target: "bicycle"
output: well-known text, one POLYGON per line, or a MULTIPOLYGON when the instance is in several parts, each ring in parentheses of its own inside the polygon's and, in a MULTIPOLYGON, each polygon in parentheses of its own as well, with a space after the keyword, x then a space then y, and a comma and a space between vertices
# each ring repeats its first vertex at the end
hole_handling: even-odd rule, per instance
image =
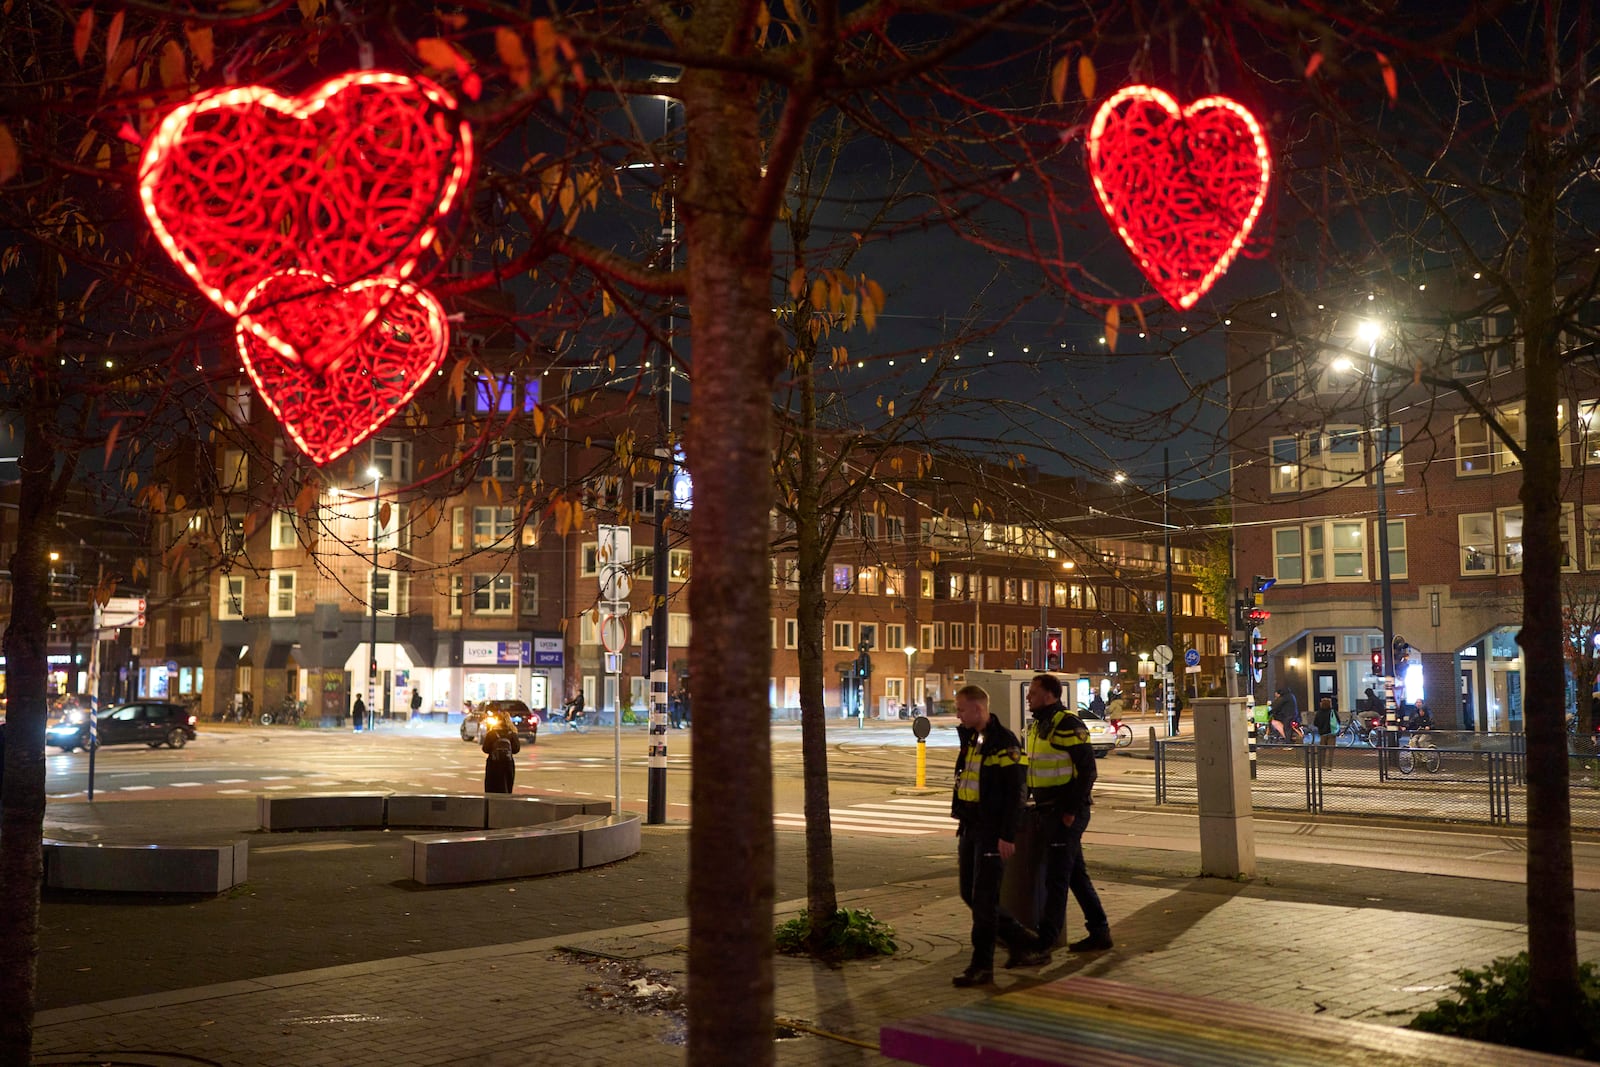
POLYGON ((305 702, 286 697, 280 704, 276 712, 270 710, 262 712, 259 718, 260 725, 269 726, 276 723, 298 727, 302 722, 305 702))
POLYGON ((1114 731, 1115 741, 1115 747, 1119 749, 1126 748, 1132 745, 1134 735, 1131 726, 1119 719, 1109 719, 1114 731))
POLYGON ((1418 764, 1429 773, 1438 773, 1441 761, 1440 754, 1433 742, 1423 734, 1400 737, 1400 748, 1397 758, 1397 764, 1402 774, 1410 774, 1418 764))

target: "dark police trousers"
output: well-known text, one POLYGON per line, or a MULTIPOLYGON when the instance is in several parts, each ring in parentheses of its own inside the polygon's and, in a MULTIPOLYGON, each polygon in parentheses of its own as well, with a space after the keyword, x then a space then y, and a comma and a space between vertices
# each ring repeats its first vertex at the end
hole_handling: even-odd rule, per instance
POLYGON ((997 936, 1002 936, 1013 949, 1025 949, 1030 943, 1029 932, 999 905, 1004 864, 998 852, 998 839, 987 837, 972 824, 964 821, 958 843, 959 894, 972 913, 971 943, 973 948, 970 968, 974 970, 992 970, 997 936))
POLYGON ((1109 921, 1084 863, 1082 849, 1082 839, 1090 818, 1090 809, 1087 805, 1077 813, 1071 828, 1061 824, 1060 813, 1036 808, 1035 839, 1042 845, 1046 842, 1034 899, 1041 900, 1037 945, 1046 952, 1051 949, 1064 928, 1068 892, 1078 901, 1089 934, 1109 934, 1109 921))

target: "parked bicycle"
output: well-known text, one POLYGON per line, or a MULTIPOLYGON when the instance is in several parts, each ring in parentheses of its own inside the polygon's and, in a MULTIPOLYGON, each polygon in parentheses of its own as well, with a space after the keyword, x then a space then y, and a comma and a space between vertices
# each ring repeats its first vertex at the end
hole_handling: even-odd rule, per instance
POLYGON ((260 725, 267 726, 277 724, 299 726, 302 721, 306 702, 285 697, 276 710, 263 711, 259 719, 260 725))

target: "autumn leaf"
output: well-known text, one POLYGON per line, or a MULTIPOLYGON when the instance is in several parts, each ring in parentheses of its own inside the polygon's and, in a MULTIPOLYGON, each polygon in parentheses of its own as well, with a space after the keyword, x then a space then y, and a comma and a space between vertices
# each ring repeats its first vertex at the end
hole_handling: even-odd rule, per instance
POLYGON ((105 47, 108 69, 106 84, 114 83, 120 76, 120 71, 114 74, 110 73, 110 66, 113 58, 119 50, 122 40, 124 21, 124 12, 119 10, 112 18, 108 28, 105 47))
POLYGON ((304 19, 309 20, 313 18, 321 11, 323 4, 323 0, 298 0, 297 5, 304 19))
POLYGON ((75 28, 73 42, 73 49, 75 57, 81 66, 92 36, 95 23, 95 12, 92 5, 79 16, 75 28))
POLYGON ((190 49, 202 70, 210 70, 214 62, 214 49, 213 32, 210 27, 186 22, 184 30, 190 49))
POLYGON ((465 377, 468 367, 468 361, 464 359, 458 361, 452 369, 448 379, 447 394, 453 403, 459 404, 465 392, 465 377))
POLYGON ((1396 101, 1398 96, 1397 74, 1386 55, 1380 52, 1374 52, 1379 63, 1382 76, 1387 93, 1391 101, 1396 101))
POLYGON ((1313 54, 1307 62, 1303 74, 1304 78, 1308 80, 1312 78, 1317 72, 1324 61, 1324 54, 1320 51, 1313 54))
POLYGON ((124 79, 124 75, 129 73, 134 54, 134 42, 130 40, 121 40, 114 53, 108 55, 105 84, 108 86, 117 84, 124 79))
POLYGON ((536 62, 541 83, 546 87, 553 106, 560 112, 562 99, 561 86, 556 82, 558 53, 560 42, 552 21, 546 17, 533 20, 532 31, 536 62))
POLYGON ((610 317, 614 312, 614 303, 609 291, 602 289, 601 298, 602 313, 603 317, 610 317))
POLYGON ((535 405, 532 414, 535 435, 542 438, 545 431, 545 417, 542 405, 535 405))
POLYGON ((1054 64, 1051 71, 1049 86, 1050 95, 1053 102, 1060 103, 1064 100, 1068 70, 1068 57, 1062 56, 1054 64))
POLYGON ((4 184, 17 174, 20 167, 20 156, 18 147, 12 134, 6 125, 0 122, 0 184, 4 184))
POLYGON ((167 40, 163 46, 159 64, 159 77, 164 88, 173 88, 187 85, 187 61, 182 48, 175 40, 167 40))
POLYGON ((1114 304, 1107 309, 1104 323, 1107 346, 1109 351, 1115 352, 1117 345, 1120 326, 1120 308, 1114 304))
POLYGON ((512 28, 501 26, 495 30, 496 49, 500 59, 507 69, 508 76, 520 88, 525 90, 529 88, 531 83, 531 67, 520 36, 512 28))
POLYGON ((121 422, 119 420, 113 424, 108 433, 105 445, 104 456, 107 467, 111 466, 112 458, 121 428, 121 422))
POLYGON ((1085 100, 1093 100, 1095 95, 1097 76, 1096 68, 1089 56, 1085 55, 1079 58, 1077 69, 1078 79, 1080 90, 1085 100))
POLYGON ((415 46, 417 54, 424 64, 433 69, 464 74, 469 68, 465 58, 452 44, 442 38, 422 38, 417 41, 415 46))
POLYGON ((791 299, 798 301, 805 288, 805 270, 801 267, 796 267, 790 277, 788 288, 791 299))
POLYGON ((379 506, 378 513, 378 524, 380 529, 386 529, 390 522, 392 515, 392 506, 391 502, 385 501, 379 506))

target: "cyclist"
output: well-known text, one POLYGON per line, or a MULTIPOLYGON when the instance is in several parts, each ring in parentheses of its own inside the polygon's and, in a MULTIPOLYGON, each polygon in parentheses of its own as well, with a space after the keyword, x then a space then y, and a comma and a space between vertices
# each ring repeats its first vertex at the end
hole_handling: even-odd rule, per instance
POLYGON ((1271 729, 1276 738, 1288 743, 1296 741, 1303 732, 1297 700, 1285 684, 1280 684, 1275 691, 1275 698, 1271 706, 1271 729))
POLYGON ((563 705, 564 713, 564 720, 569 724, 582 719, 585 707, 585 700, 581 689, 567 702, 563 705))

